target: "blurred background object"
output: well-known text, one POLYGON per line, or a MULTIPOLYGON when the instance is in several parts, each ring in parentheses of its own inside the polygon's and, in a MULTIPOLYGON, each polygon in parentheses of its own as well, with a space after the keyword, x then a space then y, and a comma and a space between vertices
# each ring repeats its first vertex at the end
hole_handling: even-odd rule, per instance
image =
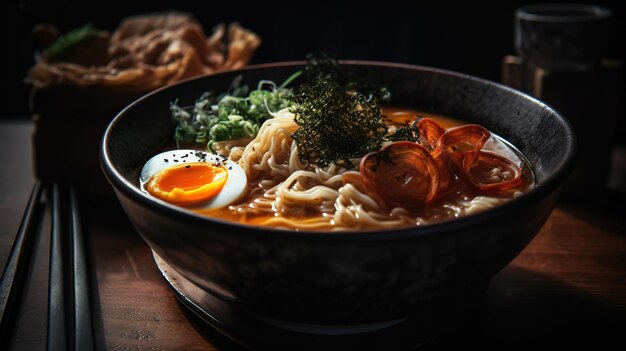
MULTIPOLYGON (((340 2, 324 0, 313 3, 280 0, 243 3, 230 1, 206 2, 178 2, 158 0, 118 1, 61 0, 52 2, 41 0, 7 0, 2 4, 3 82, 1 88, 2 116, 27 115, 28 88, 21 82, 34 63, 31 30, 38 23, 52 23, 63 33, 91 21, 96 28, 113 31, 126 16, 174 9, 193 14, 210 34, 213 25, 237 21, 258 34, 264 41, 250 63, 258 63, 289 60, 301 60, 309 53, 318 53, 324 49, 341 59, 365 59, 400 62, 440 67, 499 81, 502 57, 513 52, 513 21, 515 8, 529 4, 529 0, 462 2, 443 1, 413 2, 388 1, 366 5, 361 1, 348 1, 340 2)), ((620 0, 597 2, 611 9, 615 17, 610 32, 611 43, 607 57, 624 58, 624 3, 620 0)))
POLYGON ((516 56, 506 56, 503 61, 503 82, 536 97, 562 112, 573 125, 577 135, 579 146, 579 157, 576 169, 565 187, 564 196, 573 199, 582 199, 595 195, 606 188, 611 166, 614 136, 620 108, 623 71, 622 61, 608 58, 612 12, 606 7, 581 4, 541 4, 521 7, 515 11, 515 44, 516 56))
POLYGON ((35 127, 33 138, 35 175, 43 181, 70 180, 80 189, 97 194, 107 194, 109 190, 97 162, 100 139, 108 122, 123 108, 137 98, 151 91, 187 78, 246 66, 262 40, 257 35, 236 23, 215 25, 212 35, 207 36, 202 26, 191 15, 174 11, 126 17, 113 33, 96 29, 91 22, 64 33, 51 24, 38 24, 34 26, 32 42, 37 44, 34 66, 28 71, 25 81, 30 85, 30 107, 35 127))
POLYGON ((210 37, 206 36, 202 27, 191 15, 173 11, 156 14, 141 15, 125 18, 113 33, 95 29, 92 23, 87 23, 62 35, 55 26, 47 24, 37 24, 33 30, 33 43, 42 43, 35 52, 36 64, 29 70, 25 82, 32 85, 35 91, 62 89, 67 87, 82 88, 100 87, 111 92, 146 92, 187 78, 228 69, 241 68, 248 63, 261 41, 257 35, 236 23, 216 25, 210 37))

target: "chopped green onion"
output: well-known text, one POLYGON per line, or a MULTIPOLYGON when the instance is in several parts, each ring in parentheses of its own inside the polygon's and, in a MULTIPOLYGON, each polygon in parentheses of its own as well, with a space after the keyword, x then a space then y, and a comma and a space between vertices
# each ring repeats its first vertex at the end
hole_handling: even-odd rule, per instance
POLYGON ((193 106, 183 107, 179 106, 177 101, 172 103, 170 108, 172 118, 177 125, 175 135, 177 142, 201 144, 206 144, 209 151, 214 152, 215 142, 255 136, 264 121, 273 117, 272 114, 290 106, 290 98, 293 94, 292 90, 287 88, 287 85, 297 78, 302 72, 296 72, 278 87, 274 82, 266 80, 259 81, 257 89, 250 92, 247 86, 241 86, 241 75, 234 79, 227 93, 216 95, 212 92, 205 93, 197 100, 193 106))

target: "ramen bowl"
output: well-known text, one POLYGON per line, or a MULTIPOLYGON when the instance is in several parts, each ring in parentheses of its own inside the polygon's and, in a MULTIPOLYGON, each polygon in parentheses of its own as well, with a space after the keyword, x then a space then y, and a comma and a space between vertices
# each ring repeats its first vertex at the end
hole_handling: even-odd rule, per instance
POLYGON ((189 80, 156 91, 141 98, 123 110, 110 124, 103 138, 101 150, 102 168, 132 223, 153 251, 156 262, 166 281, 184 304, 214 326, 241 343, 266 348, 317 347, 321 345, 354 345, 355 340, 371 347, 392 337, 396 345, 410 346, 429 339, 450 328, 471 310, 481 298, 490 278, 516 257, 541 229, 555 205, 561 185, 571 171, 575 152, 575 138, 570 125, 554 110, 534 98, 496 83, 462 74, 432 68, 398 64, 350 61, 344 63, 352 69, 375 77, 391 91, 394 105, 416 108, 482 125, 515 145, 533 165, 536 187, 493 209, 437 224, 379 230, 336 232, 297 231, 247 225, 201 215, 148 196, 138 186, 141 166, 164 145, 172 143, 175 126, 171 122, 169 104, 177 100, 180 105, 192 104, 205 90, 225 91, 236 76, 242 75, 244 83, 253 85, 261 79, 281 81, 303 66, 302 62, 261 65, 189 80))

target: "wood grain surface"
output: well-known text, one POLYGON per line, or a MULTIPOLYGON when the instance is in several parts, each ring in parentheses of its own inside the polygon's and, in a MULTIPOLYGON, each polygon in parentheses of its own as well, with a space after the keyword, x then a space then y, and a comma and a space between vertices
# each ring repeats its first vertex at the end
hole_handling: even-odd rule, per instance
MULTIPOLYGON (((445 336, 426 345, 425 350, 448 349, 452 347, 479 347, 483 349, 524 349, 549 346, 604 349, 614 345, 620 350, 626 347, 623 331, 626 327, 626 199, 623 192, 600 193, 582 204, 560 203, 538 235, 516 259, 493 278, 481 304, 462 328, 451 330, 445 336)), ((239 350, 236 345, 208 326, 181 305, 164 282, 152 259, 149 248, 133 228, 115 201, 97 198, 82 198, 82 207, 91 282, 96 343, 99 350, 239 350)), ((14 170, 8 170, 4 165, 0 174, 0 262, 4 265, 33 181, 28 158, 28 141, 29 125, 22 123, 2 122, 0 136, 13 135, 12 143, 26 158, 15 159, 14 148, 0 150, 0 160, 11 160, 14 170)), ((11 350, 45 350, 50 212, 44 211, 26 294, 22 298, 22 309, 14 329, 11 350)))

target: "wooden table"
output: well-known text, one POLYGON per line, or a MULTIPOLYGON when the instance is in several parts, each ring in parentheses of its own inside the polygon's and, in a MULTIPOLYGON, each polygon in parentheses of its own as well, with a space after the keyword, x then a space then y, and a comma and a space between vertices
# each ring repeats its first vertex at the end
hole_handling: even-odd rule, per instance
MULTIPOLYGON (((521 349, 550 346, 558 348, 587 346, 593 349, 605 349, 613 345, 618 349, 626 349, 626 195, 622 192, 610 192, 584 207, 568 204, 560 204, 536 238, 513 262, 494 277, 481 304, 468 324, 423 347, 428 350, 448 349, 454 347, 493 349, 521 349)), ((164 282, 152 259, 150 250, 132 227, 115 201, 100 199, 83 199, 82 213, 87 241, 91 278, 92 301, 96 346, 102 350, 239 350, 237 346, 206 325, 181 305, 164 282)), ((32 127, 29 121, 1 121, 0 124, 0 261, 0 265, 4 266, 33 182, 29 141, 32 127)), ((15 327, 10 350, 44 350, 46 343, 46 327, 50 214, 46 212, 39 233, 26 291, 15 327)), ((616 166, 624 165, 623 148, 616 166)))

